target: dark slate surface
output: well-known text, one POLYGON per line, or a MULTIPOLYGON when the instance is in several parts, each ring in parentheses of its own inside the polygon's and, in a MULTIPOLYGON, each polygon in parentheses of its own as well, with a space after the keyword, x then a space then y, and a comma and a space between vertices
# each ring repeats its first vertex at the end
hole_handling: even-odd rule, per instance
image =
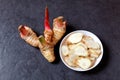
POLYGON ((120 23, 120 1, 118 0, 0 0, 0 80, 120 80, 120 75, 119 77, 120 71, 120 23), (25 24, 29 26, 36 32, 40 35, 41 34, 43 34, 44 9, 46 5, 48 5, 50 14, 51 26, 52 24, 52 19, 60 15, 64 16, 68 23, 67 29, 67 33, 66 34, 70 32, 75 30, 82 29, 90 31, 96 34, 101 40, 103 44, 104 48, 104 56, 101 62, 97 67, 90 71, 86 72, 78 72, 71 70, 64 65, 60 59, 58 50, 59 46, 59 42, 57 45, 55 49, 55 53, 57 56, 57 60, 56 62, 52 64, 47 62, 43 57, 38 49, 31 46, 25 43, 20 37, 17 29, 19 24, 25 24))

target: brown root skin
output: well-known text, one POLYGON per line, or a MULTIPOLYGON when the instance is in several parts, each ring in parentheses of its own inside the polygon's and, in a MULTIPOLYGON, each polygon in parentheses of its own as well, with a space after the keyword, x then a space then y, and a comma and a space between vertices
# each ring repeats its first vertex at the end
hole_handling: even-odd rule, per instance
POLYGON ((53 20, 53 33, 54 31, 53 39, 52 40, 54 45, 56 45, 56 44, 62 37, 65 33, 66 31, 66 21, 63 21, 63 16, 60 16, 56 18, 53 20))
POLYGON ((18 29, 20 33, 21 38, 27 42, 29 44, 35 47, 39 47, 40 50, 42 54, 48 61, 48 62, 52 62, 55 61, 54 48, 54 47, 56 44, 62 37, 66 31, 66 21, 63 21, 63 17, 58 17, 54 19, 53 26, 53 31, 45 30, 44 33, 45 39, 43 36, 37 37, 36 33, 35 32, 34 33, 32 29, 27 26, 20 25, 18 28, 18 29))
POLYGON ((35 47, 38 47, 39 45, 39 41, 37 36, 35 32, 33 32, 33 30, 27 26, 20 25, 18 28, 18 29, 20 33, 21 38, 23 39, 29 44, 35 47), (25 35, 25 33, 26 33, 26 34, 25 35))
POLYGON ((54 48, 47 48, 49 49, 45 50, 40 49, 43 55, 48 61, 49 62, 54 62, 55 60, 54 52, 54 48))
POLYGON ((47 43, 51 43, 53 34, 53 31, 51 30, 45 30, 44 33, 45 39, 47 43))
MULTIPOLYGON (((36 32, 33 32, 33 30, 27 26, 20 25, 18 28, 18 29, 20 33, 21 38, 27 42, 29 44, 35 47, 39 47, 42 54, 48 61, 49 62, 53 62, 55 60, 54 51, 54 46, 53 45, 46 42, 47 41, 43 42, 40 42, 39 39, 41 37, 36 37, 38 36, 34 33, 36 32), (26 33, 27 33, 27 34, 26 35, 26 33)), ((43 38, 44 38, 44 37, 43 36, 43 38)))
POLYGON ((40 51, 41 51, 43 56, 50 62, 53 62, 55 60, 54 49, 54 45, 46 42, 45 38, 43 36, 39 36, 39 40, 41 44, 40 46, 39 44, 40 51))

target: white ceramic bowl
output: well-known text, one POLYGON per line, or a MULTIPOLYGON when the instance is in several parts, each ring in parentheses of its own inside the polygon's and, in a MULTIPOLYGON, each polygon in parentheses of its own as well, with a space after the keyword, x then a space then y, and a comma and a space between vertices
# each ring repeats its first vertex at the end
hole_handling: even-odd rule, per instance
POLYGON ((69 68, 76 71, 87 71, 92 69, 97 66, 100 62, 103 56, 103 46, 99 38, 94 34, 88 31, 84 30, 76 30, 78 31, 74 31, 65 36, 62 41, 59 48, 60 57, 64 64, 69 68), (85 70, 81 68, 72 67, 67 64, 64 60, 62 54, 61 49, 62 43, 63 45, 64 40, 66 40, 66 38, 70 35, 74 33, 78 32, 76 33, 80 32, 78 33, 83 33, 85 35, 92 37, 94 40, 95 41, 99 43, 101 48, 101 53, 99 57, 97 59, 93 66, 85 70))

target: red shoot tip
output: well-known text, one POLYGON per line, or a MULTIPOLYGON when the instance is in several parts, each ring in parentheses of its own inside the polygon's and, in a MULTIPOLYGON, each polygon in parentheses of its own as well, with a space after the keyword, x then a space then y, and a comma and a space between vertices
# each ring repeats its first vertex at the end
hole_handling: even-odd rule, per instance
POLYGON ((46 5, 45 12, 45 18, 44 22, 45 30, 49 30, 50 28, 49 20, 49 16, 48 7, 46 5))

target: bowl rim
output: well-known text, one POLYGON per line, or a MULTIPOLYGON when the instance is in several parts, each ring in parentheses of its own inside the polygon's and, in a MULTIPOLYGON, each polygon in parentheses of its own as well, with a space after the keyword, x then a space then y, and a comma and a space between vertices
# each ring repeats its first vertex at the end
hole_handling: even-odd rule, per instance
POLYGON ((103 45, 100 39, 93 33, 89 31, 86 30, 76 30, 76 31, 73 31, 69 33, 62 40, 59 47, 59 54, 60 54, 60 57, 62 61, 69 68, 75 71, 88 71, 96 67, 101 62, 103 56, 103 45), (84 69, 81 68, 74 68, 74 67, 69 66, 64 60, 62 56, 61 47, 64 40, 70 35, 77 32, 77 33, 82 33, 86 35, 86 34, 92 35, 90 37, 92 37, 95 40, 97 39, 98 43, 100 44, 101 47, 101 53, 100 56, 97 59, 94 65, 91 67, 87 69, 84 70, 84 69), (85 33, 87 33, 85 34, 85 33), (94 37, 93 37, 94 36, 94 37))

